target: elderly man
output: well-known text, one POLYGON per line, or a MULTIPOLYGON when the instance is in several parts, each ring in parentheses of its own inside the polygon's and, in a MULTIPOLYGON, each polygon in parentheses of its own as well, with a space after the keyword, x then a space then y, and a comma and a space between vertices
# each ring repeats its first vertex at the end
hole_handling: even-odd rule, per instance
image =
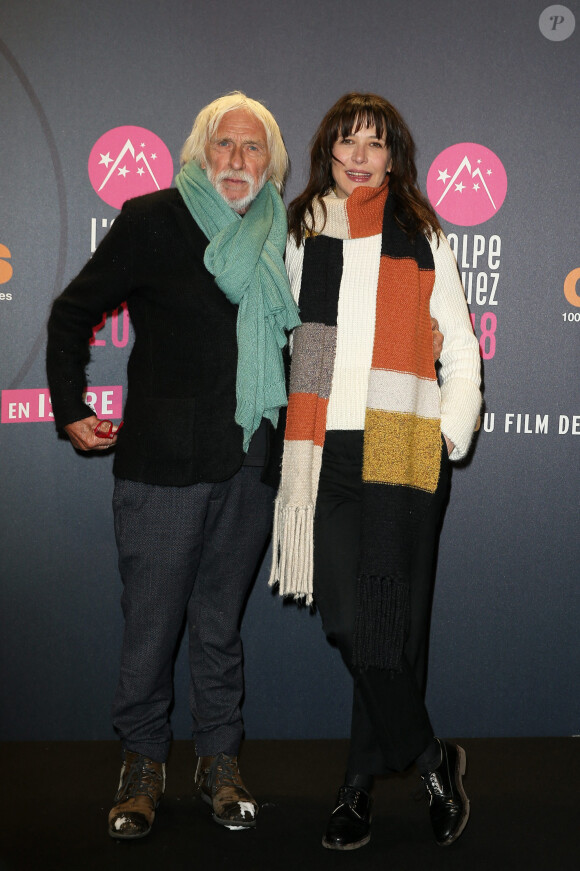
POLYGON ((113 708, 113 723, 121 739, 123 756, 120 783, 109 818, 109 833, 116 838, 139 838, 149 833, 165 783, 165 765, 171 738, 168 711, 173 697, 172 664, 184 619, 188 627, 193 731, 197 756, 196 784, 218 823, 235 828, 255 825, 258 806, 243 784, 236 761, 243 729, 240 707, 243 685, 239 616, 270 530, 274 490, 260 479, 280 406, 287 403, 281 354, 287 332, 299 323, 282 262, 287 228, 281 192, 289 163, 277 123, 264 106, 237 92, 214 101, 200 112, 182 151, 177 187, 128 201, 90 261, 55 302, 50 318, 47 364, 55 420, 79 451, 106 450, 115 444, 113 503, 125 622, 120 675, 113 708), (90 335, 104 312, 126 300, 136 336, 128 367, 128 390, 123 429, 100 419, 82 401, 90 335))

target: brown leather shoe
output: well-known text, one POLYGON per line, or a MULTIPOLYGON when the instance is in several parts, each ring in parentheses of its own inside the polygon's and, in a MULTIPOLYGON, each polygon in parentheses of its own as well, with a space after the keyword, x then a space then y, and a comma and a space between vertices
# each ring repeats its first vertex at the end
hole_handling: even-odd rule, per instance
POLYGON ((195 775, 195 783, 203 800, 212 806, 213 818, 216 822, 233 830, 256 826, 256 818, 258 811, 258 804, 244 786, 238 767, 237 757, 220 753, 215 756, 198 757, 195 775))
POLYGON ((165 764, 153 761, 135 752, 125 751, 118 790, 114 800, 115 804, 108 815, 109 835, 114 838, 127 839, 141 838, 149 834, 155 816, 155 812, 165 788, 165 764))

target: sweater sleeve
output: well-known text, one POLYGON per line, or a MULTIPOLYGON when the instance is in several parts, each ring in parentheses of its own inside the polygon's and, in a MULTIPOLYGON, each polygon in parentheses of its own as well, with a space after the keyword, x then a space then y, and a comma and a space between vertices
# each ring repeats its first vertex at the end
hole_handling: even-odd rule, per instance
POLYGON ((132 261, 130 224, 127 203, 89 261, 53 304, 48 323, 47 373, 55 422, 58 428, 93 414, 92 409, 83 402, 82 395, 87 383, 85 371, 90 355, 89 341, 94 327, 101 321, 104 312, 116 308, 129 297, 131 287, 132 261))
POLYGON ((294 300, 298 303, 301 285, 304 254, 304 242, 297 246, 293 237, 289 236, 287 242, 285 256, 285 263, 294 300))
MULTIPOLYGON (((288 236, 285 254, 285 264, 288 275, 291 290, 294 300, 298 305, 301 286, 304 255, 304 242, 297 246, 293 236, 288 236)), ((288 347, 288 353, 291 358, 293 351, 293 332, 289 334, 288 347)))
POLYGON ((446 237, 442 233, 439 237, 439 246, 434 235, 430 241, 435 265, 435 281, 430 304, 431 315, 437 319, 444 338, 440 361, 441 409, 441 430, 456 446, 449 457, 453 460, 461 460, 468 451, 481 407, 479 346, 473 330, 455 259, 446 237))

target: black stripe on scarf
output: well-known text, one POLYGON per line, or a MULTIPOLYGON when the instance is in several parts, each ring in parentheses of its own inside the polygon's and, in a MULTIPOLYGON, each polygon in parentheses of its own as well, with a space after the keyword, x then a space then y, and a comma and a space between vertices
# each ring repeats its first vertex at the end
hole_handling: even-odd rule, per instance
POLYGON ((409 632, 411 564, 419 525, 429 505, 432 495, 425 492, 399 486, 371 483, 364 483, 363 487, 359 568, 357 579, 357 606, 353 645, 353 666, 362 670, 370 667, 399 671, 405 642, 409 632))
POLYGON ((302 279, 301 287, 306 289, 306 294, 301 292, 299 300, 300 316, 303 323, 319 323, 329 326, 337 326, 338 300, 343 268, 343 240, 320 235, 305 239, 302 279))

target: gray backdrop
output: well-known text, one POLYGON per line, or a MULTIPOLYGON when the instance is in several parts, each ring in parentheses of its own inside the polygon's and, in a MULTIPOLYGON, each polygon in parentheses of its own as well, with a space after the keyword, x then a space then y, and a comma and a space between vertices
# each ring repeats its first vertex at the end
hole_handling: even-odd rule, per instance
MULTIPOLYGON (((579 19, 580 4, 570 0, 564 13, 531 0, 357 0, 296 0, 292 3, 118 0, 5 0, 0 6, 1 153, 0 246, 1 389, 8 421, 1 424, 1 737, 5 739, 105 739, 113 737, 108 714, 116 680, 121 629, 120 591, 111 515, 111 456, 78 456, 49 421, 30 422, 10 391, 47 388, 44 368, 45 324, 50 302, 90 255, 91 231, 99 238, 117 211, 96 195, 86 165, 94 143, 112 127, 141 126, 161 137, 175 159, 199 109, 218 95, 237 88, 265 101, 280 123, 292 161, 287 201, 304 185, 307 144, 324 111, 346 90, 369 90, 383 94, 401 110, 417 139, 420 184, 425 191, 428 169, 442 151, 457 143, 476 143, 493 151, 507 172, 506 200, 490 219, 476 226, 445 225, 475 282, 482 271, 489 290, 470 302, 478 336, 484 331, 486 419, 469 462, 456 470, 441 544, 433 621, 428 702, 438 734, 473 736, 580 734, 578 545, 580 285, 577 239, 578 169, 578 28, 571 32, 571 12, 579 19), (499 259, 489 264, 489 245, 502 245, 499 259), (487 247, 473 270, 473 247, 487 247)), ((264 567, 249 600, 244 622, 247 736, 253 738, 344 737, 349 725, 350 692, 337 655, 324 641, 317 616, 280 600, 267 589, 264 567)), ((128 349, 107 320, 94 351, 89 380, 94 385, 123 385, 128 349)), ((186 664, 182 649, 176 665, 175 736, 189 736, 186 664)))

